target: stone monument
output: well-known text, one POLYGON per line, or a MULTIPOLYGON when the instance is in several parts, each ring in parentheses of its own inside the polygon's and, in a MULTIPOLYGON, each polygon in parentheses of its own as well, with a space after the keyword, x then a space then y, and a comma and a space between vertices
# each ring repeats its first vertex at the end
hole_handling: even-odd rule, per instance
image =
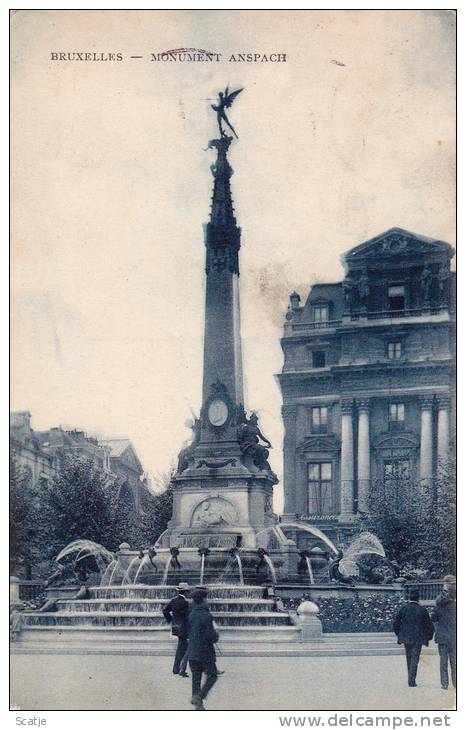
POLYGON ((225 133, 224 124, 237 136, 225 113, 242 89, 229 93, 220 93, 218 105, 212 107, 217 114, 220 137, 209 142, 208 149, 216 150, 216 160, 211 169, 214 180, 210 220, 205 226, 205 263, 206 289, 202 402, 199 419, 194 422, 192 443, 180 452, 177 471, 173 479, 174 497, 172 518, 163 542, 170 547, 191 547, 256 548, 256 532, 276 523, 272 505, 273 487, 277 480, 267 461, 270 444, 260 431, 256 414, 247 415, 244 408, 240 319, 239 277, 240 273, 239 257, 241 233, 235 218, 230 183, 233 172, 227 157, 233 138, 225 133))

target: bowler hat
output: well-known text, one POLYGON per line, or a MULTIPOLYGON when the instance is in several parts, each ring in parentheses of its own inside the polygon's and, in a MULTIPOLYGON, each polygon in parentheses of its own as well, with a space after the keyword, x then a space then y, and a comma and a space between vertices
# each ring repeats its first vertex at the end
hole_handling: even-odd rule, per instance
POLYGON ((178 590, 188 590, 189 588, 189 584, 185 582, 180 582, 178 585, 178 590))
POLYGON ((456 583, 456 577, 453 575, 449 574, 445 576, 444 575, 443 582, 446 583, 456 583))

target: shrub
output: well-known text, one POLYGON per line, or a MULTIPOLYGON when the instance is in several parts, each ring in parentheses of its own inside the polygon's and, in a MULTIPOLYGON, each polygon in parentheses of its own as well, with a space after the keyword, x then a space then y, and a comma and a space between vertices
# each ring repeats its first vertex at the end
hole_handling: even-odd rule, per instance
MULTIPOLYGON (((319 617, 322 623, 324 633, 365 632, 383 632, 392 631, 393 618, 404 598, 397 595, 376 594, 364 595, 358 594, 347 599, 341 599, 329 597, 320 599, 316 602, 320 608, 319 617)), ((285 599, 285 606, 289 609, 295 609, 301 601, 297 599, 285 599)))

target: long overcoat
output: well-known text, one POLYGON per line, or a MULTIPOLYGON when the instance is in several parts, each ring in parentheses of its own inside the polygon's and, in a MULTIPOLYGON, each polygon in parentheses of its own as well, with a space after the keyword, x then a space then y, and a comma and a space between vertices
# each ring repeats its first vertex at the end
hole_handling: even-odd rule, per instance
POLYGON ((194 604, 190 611, 188 620, 189 640, 188 659, 198 661, 205 663, 215 663, 216 657, 214 644, 218 641, 219 635, 215 629, 212 616, 208 608, 205 604, 194 604))
POLYGON ((181 638, 187 638, 188 634, 188 619, 190 607, 188 600, 181 594, 172 598, 162 611, 165 618, 172 626, 172 634, 181 638))
POLYGON ((437 599, 434 610, 432 614, 432 619, 435 625, 435 642, 439 644, 455 644, 456 640, 456 600, 452 597, 442 593, 437 599))
POLYGON ((398 611, 394 619, 393 628, 400 644, 423 644, 428 645, 434 634, 434 627, 426 608, 413 601, 410 601, 403 604, 398 611))

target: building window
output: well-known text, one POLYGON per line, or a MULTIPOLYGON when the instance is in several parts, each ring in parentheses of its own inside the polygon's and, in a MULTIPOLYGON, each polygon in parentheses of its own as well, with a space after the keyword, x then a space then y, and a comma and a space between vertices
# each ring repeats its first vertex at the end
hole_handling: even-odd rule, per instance
POLYGON ((385 459, 383 463, 383 481, 385 498, 390 500, 394 505, 406 507, 409 502, 411 494, 412 468, 411 461, 407 459, 385 459))
POLYGON ((389 420, 390 430, 403 430, 405 421, 405 407, 403 403, 391 403, 389 406, 389 420))
POLYGON ((329 318, 328 313, 329 315, 329 310, 328 305, 320 305, 312 307, 312 318, 314 322, 327 322, 329 318))
POLYGON ((317 463, 308 463, 308 494, 309 514, 332 514, 332 462, 319 462, 317 463))
POLYGON ((400 359, 401 355, 401 342, 389 342, 388 345, 388 358, 393 360, 396 359, 400 359))
POLYGON ((395 312, 400 312, 404 311, 405 307, 405 286, 394 285, 388 287, 388 291, 389 307, 390 311, 395 312))
POLYGON ((311 408, 311 433, 326 433, 328 429, 328 408, 325 406, 320 406, 311 408))
POLYGON ((326 364, 326 353, 323 351, 316 351, 312 352, 312 367, 315 368, 325 368, 326 364))

